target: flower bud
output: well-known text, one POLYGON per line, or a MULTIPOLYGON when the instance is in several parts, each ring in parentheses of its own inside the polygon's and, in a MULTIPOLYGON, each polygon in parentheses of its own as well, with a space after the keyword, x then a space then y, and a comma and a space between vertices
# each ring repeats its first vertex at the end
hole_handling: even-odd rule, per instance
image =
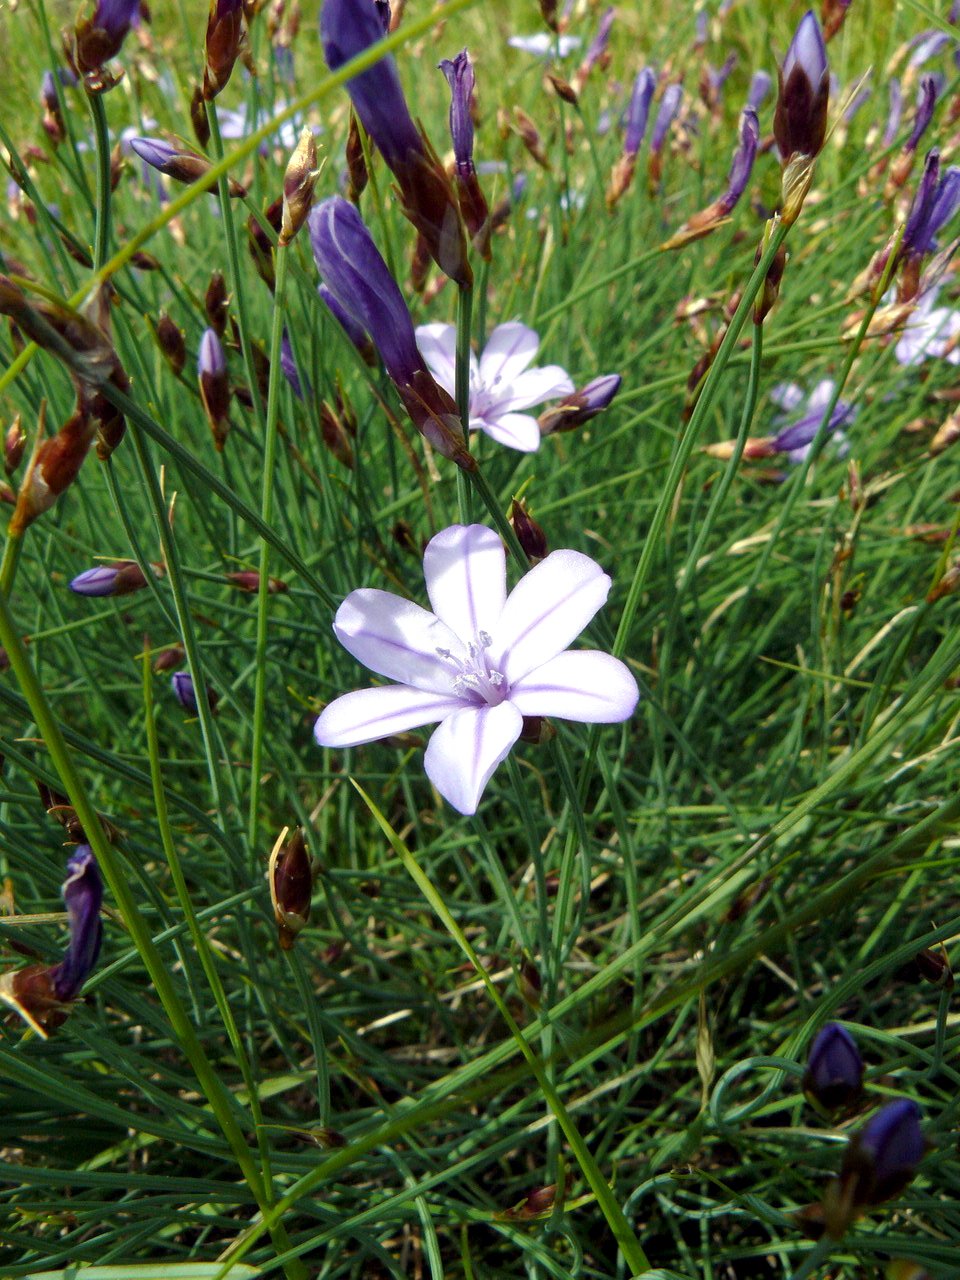
POLYGON ((204 308, 208 324, 218 337, 222 338, 226 330, 229 300, 224 275, 219 271, 213 271, 204 297, 204 308))
POLYGON ((287 165, 283 182, 282 220, 279 242, 282 246, 289 243, 303 224, 311 207, 314 191, 319 174, 316 140, 313 131, 308 127, 304 127, 297 145, 287 165))
MULTIPOLYGON (((258 273, 272 293, 275 287, 274 247, 270 238, 256 217, 251 213, 247 220, 248 240, 248 248, 258 273)), ((267 223, 278 236, 282 225, 282 212, 283 204, 282 197, 274 201, 265 211, 263 217, 267 223)))
POLYGON ((179 644, 175 644, 159 652, 155 660, 153 669, 157 674, 165 672, 179 665, 184 661, 185 653, 183 646, 179 644))
MULTIPOLYGON (((237 571, 226 574, 227 581, 244 593, 253 594, 259 592, 260 574, 256 571, 237 571)), ((287 583, 280 579, 274 578, 268 578, 267 592, 272 595, 286 592, 289 588, 287 583)))
MULTIPOLYGON (((76 478, 96 435, 96 423, 78 402, 78 408, 54 437, 43 440, 32 457, 18 493, 14 512, 10 520, 9 531, 15 536, 19 535, 41 514, 50 508, 76 478)), ((42 402, 38 432, 42 437, 46 402, 42 402)))
POLYGON ((203 333, 198 356, 198 373, 200 392, 217 451, 222 451, 229 431, 229 412, 231 396, 225 352, 219 338, 213 329, 209 328, 203 333))
POLYGON ((925 948, 916 954, 915 961, 917 971, 922 978, 936 986, 948 991, 952 991, 954 986, 954 978, 950 961, 943 944, 940 944, 940 949, 925 948))
POLYGON ((88 597, 122 596, 136 592, 146 587, 147 580, 141 568, 136 562, 128 560, 119 560, 107 565, 102 565, 86 570, 71 580, 68 587, 76 594, 88 597))
POLYGON ((460 209, 467 231, 478 251, 487 261, 490 257, 490 227, 489 208, 478 178, 473 158, 474 129, 472 113, 475 76, 468 52, 464 49, 452 60, 442 60, 439 64, 451 88, 451 101, 449 123, 455 158, 455 179, 460 209))
POLYGON ((194 89, 190 105, 190 117, 195 136, 201 148, 206 149, 210 139, 210 124, 205 105, 205 101, 201 85, 197 84, 194 89))
MULTIPOLYGON (((140 0, 99 0, 92 16, 78 19, 73 34, 72 50, 73 60, 81 74, 92 82, 92 87, 98 87, 103 65, 117 55, 131 26, 137 22, 139 16, 140 0)), ((110 87, 105 82, 103 87, 110 87)))
POLYGON ((205 40, 205 62, 202 93, 204 100, 208 102, 215 98, 228 82, 236 61, 242 50, 246 37, 243 7, 243 0, 211 0, 205 40))
POLYGON ((12 475, 18 467, 24 453, 26 442, 26 435, 22 427, 21 416, 18 412, 6 433, 4 441, 4 466, 7 476, 12 475))
POLYGON ((42 121, 42 127, 54 145, 60 144, 66 136, 66 129, 64 123, 55 81, 53 73, 48 70, 43 73, 41 84, 40 100, 44 110, 42 121))
POLYGON ((162 312, 156 326, 156 335, 158 344, 166 360, 175 374, 179 374, 183 369, 186 359, 186 348, 184 334, 166 312, 162 312))
POLYGON ((313 885, 313 869, 301 830, 297 828, 290 840, 283 846, 279 840, 271 855, 269 869, 270 889, 278 932, 278 940, 282 949, 289 950, 293 947, 297 934, 309 923, 313 885))
MULTIPOLYGON (((178 182, 191 184, 202 179, 212 167, 209 161, 191 152, 182 151, 162 139, 145 137, 135 137, 130 140, 131 149, 147 164, 178 182)), ((233 179, 229 179, 228 187, 231 198, 243 198, 246 194, 245 188, 233 179)), ((214 179, 207 184, 212 194, 216 194, 214 179)))
POLYGON ((542 413, 538 420, 543 435, 574 430, 604 411, 610 405, 620 388, 623 379, 617 374, 607 374, 596 378, 542 413))
POLYGON ((521 996, 529 1007, 535 1011, 540 1008, 542 988, 542 980, 538 967, 528 955, 524 954, 521 960, 518 970, 518 983, 521 996))
MULTIPOLYGON (((194 714, 198 714, 198 705, 193 678, 187 670, 176 672, 171 676, 171 686, 175 696, 180 704, 185 710, 194 714)), ((211 711, 215 711, 219 698, 215 691, 208 684, 207 689, 207 700, 211 711)))
POLYGON ((552 168, 550 161, 543 146, 540 133, 536 125, 530 116, 518 106, 514 105, 512 127, 535 162, 546 171, 550 172, 552 168))
POLYGON ((364 327, 340 303, 324 282, 317 288, 319 296, 333 317, 343 330, 345 335, 355 348, 365 363, 372 366, 376 361, 376 354, 374 346, 364 327))
POLYGON ((768 95, 772 86, 772 79, 767 72, 760 70, 753 73, 748 90, 746 105, 757 113, 768 95))
POLYGON ((809 10, 800 21, 779 72, 779 91, 774 120, 774 133, 783 166, 787 166, 795 154, 813 159, 822 148, 825 134, 829 91, 829 71, 825 47, 819 24, 813 12, 809 10))
POLYGON ((814 1106, 828 1113, 851 1110, 861 1095, 863 1083, 863 1064, 855 1042, 850 1034, 838 1024, 828 1023, 820 1030, 811 1047, 803 1082, 804 1092, 814 1106))
POLYGON ((535 565, 547 556, 548 552, 546 536, 542 528, 531 516, 522 502, 515 500, 511 504, 510 521, 521 547, 532 565, 535 565))
POLYGON ((828 1233, 838 1239, 862 1211, 891 1199, 908 1185, 925 1153, 926 1146, 920 1125, 920 1112, 916 1103, 909 1099, 900 1099, 881 1108, 852 1138, 845 1152, 839 1177, 828 1189, 823 1203, 828 1233))

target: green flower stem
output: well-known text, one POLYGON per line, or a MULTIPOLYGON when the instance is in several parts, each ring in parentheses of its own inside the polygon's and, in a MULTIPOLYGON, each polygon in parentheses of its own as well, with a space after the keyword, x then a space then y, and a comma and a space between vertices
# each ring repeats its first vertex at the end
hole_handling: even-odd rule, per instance
POLYGON ((541 1091, 566 1138, 632 1273, 638 1275, 648 1270, 650 1264, 624 1213, 572 1119, 542 1063, 532 1049, 478 955, 445 904, 443 898, 389 823, 359 785, 351 781, 434 912, 473 966, 504 1021, 516 1046, 522 1054, 541 1091))
POLYGON ((508 548, 525 573, 529 568, 529 562, 508 519, 505 515, 483 471, 479 468, 468 473, 469 477, 508 548))
MULTIPOLYGON (((458 288, 455 379, 456 401, 462 427, 465 448, 469 453, 470 386, 471 320, 473 289, 472 284, 458 288)), ((471 510, 470 491, 466 473, 458 466, 456 476, 457 493, 460 523, 471 524, 471 510)))
POLYGON ((96 213, 94 251, 94 272, 99 274, 108 258, 111 227, 111 162, 109 133, 102 93, 88 92, 87 97, 92 119, 96 154, 96 213))
POLYGON ((12 588, 23 545, 23 535, 13 533, 8 531, 3 550, 2 560, 0 560, 0 593, 8 597, 12 592, 12 588))
MULTIPOLYGON (((223 172, 217 178, 218 194, 230 276, 232 302, 236 309, 244 368, 253 407, 254 415, 262 430, 264 422, 264 413, 254 364, 250 337, 252 328, 246 304, 245 286, 241 270, 236 229, 227 173, 223 172)), ((217 162, 225 157, 215 101, 207 101, 206 111, 214 157, 217 162)))
POLYGON ((679 441, 657 503, 626 599, 613 649, 614 655, 622 658, 654 559, 661 549, 664 530, 685 470, 705 422, 711 411, 718 388, 744 325, 776 255, 787 234, 788 227, 778 220, 767 247, 748 283, 707 376, 689 422, 679 441))
MULTIPOLYGON (((233 1109, 233 1102, 210 1062, 178 996, 174 983, 127 883, 120 857, 105 838, 96 810, 89 799, 60 730, 58 719, 50 706, 23 647, 6 596, 0 592, 0 640, 64 788, 92 846, 107 885, 162 1004, 172 1030, 212 1108, 242 1174, 262 1212, 269 1208, 262 1179, 249 1151, 233 1109)), ((289 1239, 280 1220, 270 1223, 271 1238, 278 1254, 289 1249, 289 1239)), ((305 1280, 307 1269, 295 1262, 286 1267, 287 1280, 305 1280)))
POLYGON ((246 1087, 251 1114, 260 1149, 265 1199, 272 1202, 269 1148, 256 1082, 208 941, 199 923, 170 824, 165 792, 153 699, 153 685, 149 654, 145 649, 142 657, 145 722, 150 772, 158 827, 178 902, 195 949, 199 957, 246 1087))
MULTIPOLYGON (((247 835, 251 860, 256 858, 261 771, 262 767, 265 709, 269 596, 269 542, 262 538, 260 555, 255 652, 255 681, 249 805, 247 835)), ((269 527, 271 523, 277 448, 278 402, 282 376, 280 356, 284 321, 284 309, 289 246, 279 245, 276 251, 275 288, 270 351, 270 370, 267 402, 261 504, 260 514, 263 525, 269 527)))

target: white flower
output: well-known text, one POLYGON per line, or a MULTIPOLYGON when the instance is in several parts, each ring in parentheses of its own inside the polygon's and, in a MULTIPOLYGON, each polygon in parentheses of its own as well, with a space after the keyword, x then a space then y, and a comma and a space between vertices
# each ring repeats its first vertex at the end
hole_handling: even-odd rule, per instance
MULTIPOLYGON (((539 335, 519 322, 510 322, 495 327, 479 360, 470 352, 470 430, 481 429, 500 444, 530 453, 539 449, 541 435, 537 418, 517 411, 572 393, 575 385, 559 365, 528 369, 539 347, 539 335)), ((455 397, 456 326, 444 324, 429 324, 416 328, 417 345, 433 377, 450 395, 455 397)))
POLYGON ((548 58, 553 56, 566 57, 582 44, 580 37, 569 35, 554 36, 544 31, 528 36, 512 36, 507 40, 510 46, 538 57, 548 58))
POLYGON ((931 289, 924 293, 908 322, 895 348, 896 359, 903 365, 910 366, 918 364, 928 357, 942 357, 952 364, 960 364, 960 343, 956 342, 960 334, 960 312, 935 306, 938 289, 931 289))
POLYGON ((596 562, 575 550, 556 550, 526 574, 507 597, 505 555, 499 535, 482 525, 453 525, 432 538, 424 553, 424 575, 432 612, 391 593, 374 589, 355 590, 343 601, 333 627, 342 645, 371 671, 399 682, 347 693, 327 706, 315 724, 316 741, 323 747, 351 747, 439 721, 423 758, 427 776, 443 797, 462 814, 474 814, 487 782, 521 734, 524 717, 554 716, 589 723, 616 723, 630 717, 640 696, 635 679, 622 661, 599 651, 566 651, 608 597, 611 580, 596 562))

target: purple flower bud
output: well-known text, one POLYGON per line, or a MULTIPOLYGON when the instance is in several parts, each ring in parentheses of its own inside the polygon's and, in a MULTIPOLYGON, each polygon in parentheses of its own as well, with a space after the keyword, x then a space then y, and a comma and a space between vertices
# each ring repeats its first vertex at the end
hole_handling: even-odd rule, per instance
POLYGON ((45 109, 52 112, 59 111, 59 102, 54 75, 50 70, 46 70, 43 74, 41 82, 40 100, 45 109))
POLYGON ((126 595, 146 587, 147 581, 139 565, 132 561, 127 560, 94 567, 81 573, 70 582, 69 587, 76 594, 88 597, 102 597, 126 595))
POLYGON ((652 68, 646 67, 638 73, 634 81, 626 116, 626 124, 624 142, 624 154, 635 156, 638 153, 647 128, 650 104, 656 88, 656 74, 652 68))
POLYGON ((938 79, 933 75, 926 75, 921 78, 918 96, 917 108, 912 129, 905 146, 907 151, 914 151, 931 121, 939 90, 938 79))
POLYGON ((863 1063, 853 1037, 842 1027, 833 1022, 823 1027, 816 1037, 810 1050, 804 1081, 804 1090, 813 1101, 828 1112, 849 1108, 861 1095, 863 1080, 863 1063))
POLYGON ((436 384, 417 348, 412 320, 402 295, 355 207, 342 197, 334 195, 313 209, 307 220, 316 266, 333 299, 370 335, 415 424, 435 448, 464 467, 475 465, 464 447, 462 431, 452 398, 436 384))
POLYGON ((700 9, 695 16, 695 31, 694 48, 698 49, 706 46, 708 35, 708 27, 709 17, 706 9, 700 9))
POLYGON ((63 887, 63 895, 69 917, 69 944, 64 958, 51 972, 54 990, 58 999, 65 1002, 75 999, 98 957, 102 940, 102 927, 100 919, 103 891, 99 870, 91 846, 80 844, 67 863, 68 875, 63 887))
POLYGON ((609 41, 609 37, 616 15, 616 9, 611 6, 602 15, 597 32, 586 53, 580 69, 580 74, 585 77, 605 52, 609 41))
POLYGON ((166 172, 166 167, 174 160, 178 153, 176 148, 162 139, 143 137, 135 137, 129 140, 131 148, 138 156, 148 164, 162 172, 166 172))
POLYGON ((353 315, 344 308, 324 282, 318 286, 318 295, 343 330, 346 336, 368 364, 372 351, 371 339, 364 328, 353 315))
POLYGON ((920 1125, 920 1112, 916 1103, 909 1099, 901 1099, 885 1106, 872 1117, 852 1139, 845 1156, 841 1172, 841 1181, 846 1177, 856 1177, 855 1203, 861 1206, 880 1203, 896 1195, 910 1181, 925 1152, 925 1142, 920 1125))
POLYGON ((923 173, 908 215, 900 247, 900 256, 905 259, 919 259, 936 249, 936 234, 955 214, 960 206, 960 169, 951 166, 941 178, 939 150, 933 149, 926 156, 923 173))
MULTIPOLYGON (((806 453, 816 436, 823 417, 823 406, 817 406, 809 411, 795 423, 781 429, 773 439, 772 448, 774 452, 789 454, 792 461, 802 461, 806 453)), ((854 405, 839 400, 825 429, 828 436, 849 421, 854 415, 854 405)))
POLYGON ((538 420, 543 435, 573 430, 601 413, 610 405, 622 385, 622 377, 618 374, 600 375, 543 413, 538 420))
POLYGON ((184 709, 195 714, 198 710, 198 706, 192 677, 188 671, 174 672, 171 678, 171 683, 174 694, 181 705, 184 709))
POLYGON ((757 112, 769 93, 772 86, 772 79, 769 74, 759 69, 752 75, 747 98, 747 105, 757 112))
POLYGON ((796 153, 814 158, 822 147, 825 134, 829 89, 829 72, 825 45, 819 23, 811 9, 801 19, 779 72, 779 93, 774 120, 774 133, 784 166, 796 153))
MULTIPOLYGON (((409 153, 422 153, 423 145, 406 103, 393 57, 388 54, 367 70, 349 80, 346 86, 356 113, 391 169, 406 159, 409 153)), ((369 0, 324 0, 320 18, 321 40, 328 66, 334 71, 384 37, 386 31, 381 14, 369 0)))
MULTIPOLYGON (((447 175, 410 116, 393 58, 388 55, 346 83, 354 110, 397 180, 405 213, 424 240, 438 266, 460 285, 469 285, 473 281, 457 202, 447 175)), ((384 34, 382 18, 368 0, 324 0, 320 21, 322 43, 330 70, 335 70, 376 43, 384 34)))
POLYGON ((136 25, 139 15, 139 0, 98 0, 94 18, 94 26, 102 29, 113 39, 123 39, 131 26, 136 25))
POLYGON ((661 151, 667 133, 679 110, 682 98, 682 88, 680 84, 674 83, 667 86, 663 94, 653 128, 650 144, 651 151, 655 153, 661 151))
POLYGON ((727 190, 720 200, 720 212, 724 217, 733 209, 743 193, 751 174, 759 143, 759 125, 756 113, 752 108, 746 107, 741 116, 739 144, 729 172, 727 190))
POLYGON ((204 332, 201 341, 198 354, 198 373, 202 376, 221 377, 227 373, 227 363, 223 346, 216 332, 208 327, 204 332))
POLYGON ((892 76, 888 84, 889 102, 889 107, 887 123, 883 134, 882 143, 885 148, 890 147, 893 143, 900 125, 902 113, 902 94, 900 80, 892 76))
POLYGON ((84 76, 98 73, 103 65, 118 54, 122 44, 131 26, 135 25, 139 17, 139 0, 98 0, 93 16, 78 20, 74 33, 74 55, 77 67, 84 76))
POLYGON ((737 54, 731 53, 718 70, 707 65, 706 74, 710 89, 719 101, 719 96, 727 80, 738 63, 737 54))
POLYGON ((445 59, 438 64, 447 79, 451 92, 449 123, 457 170, 465 175, 475 173, 473 161, 474 129, 470 106, 475 80, 474 72, 467 50, 463 49, 452 61, 445 59))

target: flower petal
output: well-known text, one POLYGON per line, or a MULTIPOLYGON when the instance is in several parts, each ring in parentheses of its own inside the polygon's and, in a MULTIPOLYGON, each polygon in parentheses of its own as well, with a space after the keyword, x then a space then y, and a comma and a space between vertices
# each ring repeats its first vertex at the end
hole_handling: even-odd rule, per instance
POLYGON ((490 335, 480 359, 479 368, 480 380, 485 388, 491 391, 498 382, 505 383, 510 382, 526 369, 535 357, 539 344, 539 338, 536 332, 519 322, 513 321, 497 326, 490 335))
POLYGON ((605 653, 590 650, 564 652, 530 672, 510 687, 510 700, 524 716, 550 716, 589 723, 616 723, 630 718, 640 697, 636 680, 623 662, 605 653))
POLYGON ((478 427, 493 439, 504 446, 525 452, 534 452, 539 449, 542 437, 537 419, 529 415, 514 413, 503 413, 470 420, 472 430, 478 427))
POLYGON ((428 777, 443 797, 458 811, 467 815, 475 813, 482 793, 493 772, 507 755, 522 731, 523 721, 521 713, 508 701, 495 706, 466 707, 448 716, 432 735, 425 752, 424 765, 428 777))
POLYGON ((501 413, 530 407, 541 403, 546 400, 572 394, 575 389, 573 382, 561 367, 554 365, 528 370, 515 377, 504 389, 503 398, 496 401, 493 412, 499 417, 501 413))
POLYGON ((775 385, 771 391, 769 397, 772 403, 783 410, 790 412, 799 407, 804 399, 804 394, 802 389, 797 383, 790 382, 775 385))
POLYGON ((810 395, 807 402, 807 412, 819 411, 822 413, 832 398, 835 387, 834 381, 830 379, 824 379, 817 383, 810 395))
MULTIPOLYGON (((427 366, 434 378, 451 396, 455 396, 456 368, 456 328, 453 324, 434 323, 418 326, 415 331, 416 343, 427 366)), ((471 362, 475 363, 475 357, 471 354, 471 362)))
POLYGON ((580 634, 606 600, 612 581, 594 560, 574 550, 559 550, 553 552, 521 579, 508 598, 493 638, 490 655, 491 663, 503 673, 511 685, 559 654, 580 634))
POLYGON ((484 525, 452 525, 433 537, 425 550, 423 565, 428 595, 435 614, 459 637, 469 644, 481 631, 492 632, 501 614, 506 598, 505 553, 499 535, 484 525))
POLYGON ((408 685, 449 696, 459 670, 447 655, 462 660, 467 657, 467 651, 457 636, 436 616, 416 604, 384 591, 366 588, 351 592, 339 607, 334 623, 334 631, 341 644, 362 664, 376 673, 408 685))
POLYGON ((441 720, 463 706, 463 702, 452 695, 439 694, 412 688, 405 685, 388 685, 350 692, 336 699, 327 706, 316 721, 314 732, 317 743, 323 747, 347 747, 360 745, 441 720))

